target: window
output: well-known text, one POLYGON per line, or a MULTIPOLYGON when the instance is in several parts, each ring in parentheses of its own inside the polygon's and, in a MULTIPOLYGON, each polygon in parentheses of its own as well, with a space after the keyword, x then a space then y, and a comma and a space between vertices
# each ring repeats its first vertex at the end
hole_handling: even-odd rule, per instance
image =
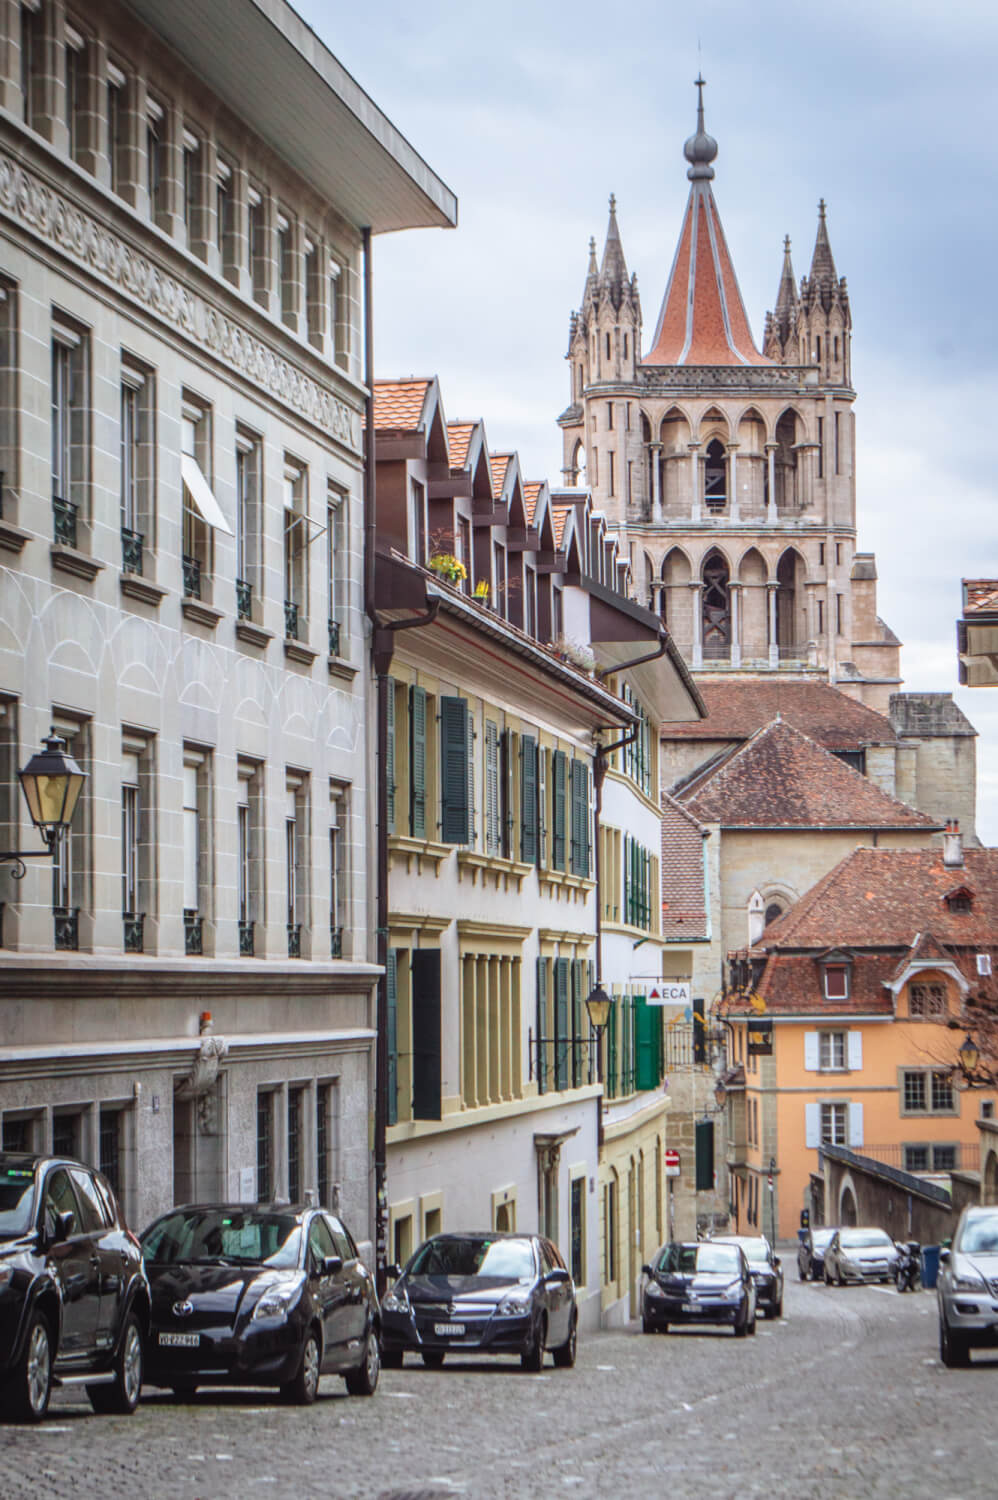
POLYGON ((904 1112, 911 1112, 924 1111, 926 1107, 926 1077, 924 1072, 905 1071, 904 1076, 904 1112))
POLYGON ((604 1284, 609 1285, 617 1280, 617 1181, 612 1179, 605 1185, 603 1199, 604 1214, 603 1237, 605 1259, 604 1266, 604 1284))
POLYGON ((427 523, 424 486, 416 481, 411 481, 412 531, 413 561, 421 565, 425 564, 427 559, 426 532, 427 523))
POLYGON ((52 1125, 52 1155, 79 1159, 84 1154, 83 1137, 84 1118, 81 1110, 75 1109, 71 1111, 62 1111, 53 1114, 52 1125))
POLYGON ((337 1084, 333 1081, 318 1082, 316 1090, 316 1155, 318 1199, 320 1206, 335 1207, 334 1196, 338 1196, 337 1167, 337 1084))
POLYGON ((842 1031, 821 1031, 819 1035, 819 1066, 821 1070, 843 1070, 846 1066, 846 1033, 842 1031))
MULTIPOLYGON (((840 420, 841 414, 837 411, 834 415, 834 471, 837 476, 840 472, 840 420)), ((836 341, 836 359, 838 358, 837 339, 836 341)))
POLYGON ((286 779, 286 816, 285 820, 286 876, 286 913, 288 956, 294 958, 303 957, 302 933, 308 922, 308 779, 304 773, 288 771, 286 779))
POLYGON ((938 1172, 956 1170, 958 1166, 958 1152, 956 1144, 946 1143, 932 1146, 932 1164, 933 1170, 938 1172))
POLYGON ((468 593, 472 591, 473 586, 478 580, 474 578, 474 563, 472 551, 471 528, 471 519, 460 514, 457 518, 456 545, 456 556, 465 566, 466 576, 460 586, 464 592, 468 593))
POLYGON ((263 512, 262 497, 262 444, 259 436, 237 427, 236 436, 236 592, 237 618, 243 620, 259 619, 262 607, 263 512))
POLYGON ((929 1145, 904 1145, 903 1152, 904 1170, 908 1172, 923 1172, 929 1170, 929 1145))
POLYGON ((824 418, 818 415, 817 422, 817 478, 824 478, 824 418))
POLYGON ((257 1098, 257 1201, 262 1203, 271 1201, 276 1195, 276 1185, 273 1172, 274 1158, 274 1102, 275 1094, 273 1090, 259 1090, 257 1098))
POLYGON ((348 295, 349 275, 348 267, 331 258, 329 264, 329 297, 330 351, 337 365, 344 369, 349 367, 351 352, 351 333, 350 308, 348 295))
POLYGON ((931 1107, 934 1112, 953 1112, 955 1102, 953 1084, 951 1078, 945 1073, 933 1071, 931 1075, 931 1107))
POLYGON ((323 293, 320 252, 312 238, 306 235, 304 243, 305 331, 308 341, 320 350, 324 347, 326 302, 323 293))
POLYGON ((829 963, 824 966, 824 990, 825 998, 831 1000, 847 1000, 849 996, 849 966, 843 963, 829 963))
POLYGON ((538 630, 537 591, 537 577, 536 570, 528 564, 524 570, 524 607, 523 624, 526 634, 533 638, 537 638, 538 630))
POLYGON ((229 280, 236 283, 238 276, 237 208, 232 167, 220 158, 216 165, 215 204, 215 229, 219 260, 219 270, 229 280))
POLYGON ((84 517, 89 463, 88 440, 88 386, 89 340, 85 333, 66 324, 55 322, 52 333, 52 386, 51 390, 52 484, 55 541, 74 548, 82 542, 79 524, 84 517))
POLYGON ((330 945, 332 958, 343 957, 343 941, 348 922, 349 881, 349 788, 345 783, 330 781, 329 865, 330 879, 330 945))
POLYGON ((92 169, 94 154, 90 137, 91 113, 89 107, 89 50, 86 38, 66 21, 65 26, 66 113, 69 154, 79 165, 92 169))
POLYGON ((249 215, 249 263, 251 290, 254 300, 266 306, 270 287, 270 272, 271 262, 268 242, 266 205, 263 196, 257 189, 250 187, 248 191, 249 215))
POLYGON ((197 600, 210 600, 213 557, 213 529, 217 526, 228 530, 211 490, 212 468, 211 411, 191 398, 184 397, 181 424, 181 468, 183 483, 182 541, 183 551, 183 592, 185 597, 197 600))
POLYGON ((820 1139, 822 1144, 845 1145, 847 1140, 847 1105, 843 1103, 822 1103, 820 1107, 820 1139))
POLYGON ((291 327, 297 327, 298 308, 300 296, 296 247, 296 227, 286 215, 279 213, 277 217, 277 232, 280 299, 280 315, 283 322, 291 327))
POLYGON ((493 606, 498 613, 504 617, 508 614, 507 572, 506 568, 507 560, 505 547, 499 542, 493 542, 493 606))
POLYGON ((202 144, 198 137, 189 130, 185 129, 182 136, 183 174, 182 180, 183 196, 183 216, 188 248, 196 250, 201 234, 201 200, 202 144))
POLYGON ((976 956, 976 970, 978 975, 984 977, 989 977, 992 973, 992 958, 990 954, 986 953, 978 953, 976 956))
POLYGON ((122 743, 121 804, 121 843, 123 944, 125 952, 144 952, 144 920, 153 891, 153 850, 149 824, 149 808, 152 786, 151 745, 148 739, 125 731, 122 743))
POLYGON ((843 595, 837 592, 836 597, 836 632, 839 636, 843 634, 843 595))
POLYGON ((44 21, 40 3, 22 3, 20 10, 21 30, 21 64, 20 75, 23 120, 28 126, 37 127, 44 112, 45 101, 44 50, 44 21))
POLYGON ((126 180, 128 155, 127 122, 127 80, 122 70, 109 61, 107 65, 106 115, 107 135, 107 151, 110 191, 120 195, 126 180))
POLYGON ((10 502, 18 496, 17 479, 19 403, 17 388, 18 363, 16 346, 15 291, 12 285, 0 281, 0 516, 15 522, 18 517, 10 502))
POLYGON ((290 1085, 287 1091, 287 1172, 288 1196, 292 1206, 302 1201, 303 1194, 304 1122, 306 1088, 300 1085, 290 1085))
POLYGON ((125 1148, 124 1129, 126 1110, 120 1107, 101 1107, 99 1117, 99 1169, 107 1179, 120 1201, 124 1195, 123 1162, 125 1148))
POLYGON ((146 549, 154 546, 154 457, 155 453, 153 375, 135 365, 123 361, 121 371, 120 402, 120 504, 123 571, 140 575, 144 572, 146 549))
POLYGON ((308 473, 305 467, 286 457, 284 475, 284 563, 285 585, 285 637, 296 641, 307 635, 308 595, 308 473))
POLYGON ((440 698, 441 842, 470 845, 474 842, 473 770, 472 754, 473 730, 469 706, 466 700, 458 696, 445 696, 440 698))
POLYGON ((570 869, 572 874, 586 878, 590 876, 590 813, 589 768, 585 762, 574 758, 571 763, 571 834, 570 869))
POLYGON ((146 108, 146 185, 150 217, 161 227, 165 227, 168 217, 168 197, 166 167, 166 116, 163 107, 152 98, 148 98, 146 108))
POLYGON ((948 1010, 945 985, 941 983, 912 983, 909 992, 909 1014, 913 1017, 919 1017, 933 1019, 946 1015, 948 1010))
POLYGON ((255 928, 264 916, 263 835, 263 767, 261 763, 240 757, 237 762, 237 909, 239 949, 240 956, 253 956, 255 949, 255 928))
POLYGON ((485 835, 485 852, 489 855, 500 854, 502 843, 501 833, 502 821, 500 758, 500 735, 497 724, 491 720, 487 720, 485 726, 484 803, 485 835))
POLYGON ((950 1074, 945 1071, 930 1069, 906 1069, 901 1071, 902 1113, 955 1114, 959 1112, 957 1099, 950 1074))
MULTIPOLYGON (((54 926, 54 945, 57 950, 77 950, 80 946, 79 918, 82 909, 89 907, 91 873, 90 866, 91 812, 92 782, 89 775, 77 804, 72 823, 57 843, 52 865, 52 902, 54 926)), ((66 752, 75 759, 85 772, 90 772, 90 724, 53 714, 54 731, 65 741, 66 752)))
POLYGON ((205 916, 209 914, 209 898, 213 886, 210 802, 211 780, 211 752, 185 744, 183 782, 183 916, 185 932, 185 953, 197 955, 203 953, 203 925, 205 916))
POLYGON ((585 1195, 586 1181, 585 1176, 572 1177, 570 1189, 570 1243, 571 1275, 578 1288, 585 1284, 585 1195))
POLYGON ((343 656, 347 613, 347 580, 345 571, 347 558, 346 530, 347 526, 347 496, 331 480, 327 484, 327 507, 326 518, 329 657, 343 656))

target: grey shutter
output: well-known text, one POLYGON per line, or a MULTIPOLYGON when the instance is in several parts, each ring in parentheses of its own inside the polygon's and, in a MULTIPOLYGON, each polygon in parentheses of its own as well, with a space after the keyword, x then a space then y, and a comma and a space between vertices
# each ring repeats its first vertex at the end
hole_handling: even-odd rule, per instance
POLYGON ((397 950, 390 949, 387 956, 386 981, 388 1017, 387 1024, 388 1077, 387 1120, 388 1125, 396 1124, 398 1117, 398 1100, 397 1001, 397 950))
POLYGON ((572 962, 571 977, 571 1001, 573 1046, 572 1051, 572 1071, 573 1087, 579 1087, 583 1083, 582 1072, 583 1055, 580 1043, 584 1040, 582 1019, 584 963, 581 959, 572 962))
POLYGON ((540 956, 536 961, 536 992, 535 1025, 536 1066, 538 1093, 543 1094, 546 1090, 550 1054, 546 1045, 547 1005, 547 960, 540 956))
POLYGON ((466 701, 459 697, 442 697, 440 701, 441 779, 442 804, 441 809, 441 838, 444 843, 467 844, 470 838, 469 779, 470 743, 470 718, 466 701))
POLYGON ((565 870, 566 848, 567 757, 563 751, 558 750, 553 753, 553 766, 552 770, 553 788, 552 794, 553 804, 552 856, 552 865, 559 870, 565 870))
POLYGON ((413 1119, 441 1119, 441 955, 438 949, 414 949, 411 955, 413 1062, 413 1119))
POLYGON ((413 685, 410 696, 410 785, 411 789, 410 832, 413 837, 424 838, 426 834, 426 689, 413 685))
POLYGON ((567 1089, 569 1076, 568 1060, 569 1050, 569 960, 560 958, 555 961, 555 1085, 558 1090, 567 1089))
POLYGON ((493 856, 498 853, 500 843, 499 820, 499 761, 498 750, 499 738, 497 725, 492 720, 487 720, 485 726, 485 853, 493 856))
POLYGON ((514 736, 512 730, 506 729, 501 733, 499 747, 500 798, 500 851, 503 857, 510 859, 515 858, 514 819, 514 777, 513 770, 514 736))
POLYGON ((390 676, 387 680, 386 705, 386 761, 384 769, 387 789, 387 817, 389 833, 395 833, 395 681, 390 676))
POLYGON ((696 1174, 695 1186, 697 1191, 711 1191, 714 1186, 714 1121, 697 1121, 695 1129, 695 1152, 696 1174))
POLYGON ((537 866, 542 867, 547 863, 547 777, 546 773, 548 752, 538 746, 537 757, 537 866))
POLYGON ((538 861, 539 846, 538 832, 538 748, 536 740, 531 736, 522 736, 520 757, 521 767, 521 815, 520 858, 524 863, 533 864, 538 861))

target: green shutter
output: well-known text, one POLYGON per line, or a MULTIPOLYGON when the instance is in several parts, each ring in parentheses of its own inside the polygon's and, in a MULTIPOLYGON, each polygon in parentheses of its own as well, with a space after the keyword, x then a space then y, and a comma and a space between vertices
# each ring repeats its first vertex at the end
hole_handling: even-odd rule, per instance
POLYGON ((396 830, 395 823, 395 681, 389 676, 386 688, 386 763, 384 769, 387 791, 387 811, 388 831, 393 834, 396 830))
POLYGON ((559 870, 565 870, 566 847, 567 757, 563 751, 557 750, 553 755, 552 796, 553 806, 552 855, 552 866, 559 870))
POLYGON ((485 853, 491 855, 498 854, 500 842, 499 819, 499 758, 498 754, 499 738, 497 725, 492 720, 487 720, 485 726, 485 853))
POLYGON ((583 1025, 583 995, 584 961, 578 959, 572 963, 571 978, 571 999, 573 1048, 572 1049, 572 1067, 573 1087, 580 1087, 584 1081, 582 1076, 583 1056, 581 1044, 584 1040, 583 1025))
POLYGON ((514 775, 513 771, 514 735, 512 730, 505 729, 500 736, 499 748, 500 806, 500 852, 504 858, 511 859, 515 858, 514 822, 514 775))
POLYGON ((695 1139, 696 1191, 711 1191, 714 1187, 714 1121, 696 1121, 695 1139))
POLYGON ((605 1084, 607 1098, 614 1098, 618 1093, 618 1015, 622 1003, 618 1000, 611 1005, 606 1029, 607 1041, 607 1062, 605 1084))
POLYGON ((426 689, 413 685, 410 695, 410 830, 412 837, 424 838, 426 833, 426 689))
POLYGON ((547 810, 546 793, 547 785, 546 772, 548 752, 539 746, 537 756, 537 866, 542 867, 547 863, 547 810))
POLYGON ((547 960, 540 956, 536 961, 536 995, 535 1018, 536 1072, 539 1095, 546 1092, 549 1061, 550 1054, 546 1045, 547 1003, 547 960))
POLYGON ((661 1011, 659 1007, 649 1006, 644 996, 634 997, 635 1069, 635 1087, 638 1091, 656 1089, 661 1081, 660 1060, 661 1041, 660 1036, 661 1011))
POLYGON ((569 1039, 570 1035, 569 1020, 569 960, 560 958, 555 961, 555 1084, 558 1091, 567 1088, 569 1080, 569 1039))
POLYGON ((387 956, 386 975, 387 1007, 388 1094, 387 1099, 387 1124, 394 1125, 398 1118, 398 1096, 397 991, 397 950, 390 949, 387 956))
POLYGON ((538 858, 538 748, 536 739, 530 736, 522 736, 520 757, 521 769, 521 809, 520 858, 524 863, 535 864, 538 858))
POLYGON ((440 698, 441 784, 441 838, 444 843, 467 844, 470 840, 469 771, 471 740, 471 728, 467 702, 462 697, 448 697, 440 698))

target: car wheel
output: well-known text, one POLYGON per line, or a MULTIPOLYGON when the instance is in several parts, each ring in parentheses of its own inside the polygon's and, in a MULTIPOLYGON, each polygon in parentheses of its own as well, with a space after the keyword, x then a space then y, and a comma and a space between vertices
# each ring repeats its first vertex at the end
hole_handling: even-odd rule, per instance
POLYGON ((773 1305, 772 1312, 772 1316, 774 1320, 780 1320, 783 1316, 783 1300, 782 1296, 777 1303, 773 1305))
POLYGON ((368 1333, 361 1362, 357 1369, 346 1373, 344 1382, 350 1395, 372 1396, 377 1388, 381 1365, 380 1349, 376 1332, 372 1327, 368 1333))
POLYGON ((949 1328, 944 1316, 940 1315, 940 1357, 943 1365, 949 1368, 965 1367, 970 1363, 969 1352, 969 1347, 964 1337, 953 1332, 949 1328))
POLYGON ((381 1362, 382 1368, 396 1370, 403 1368, 404 1354, 402 1350, 382 1350, 381 1357, 381 1362))
POLYGON ((94 1412, 104 1414, 131 1415, 137 1407, 141 1390, 143 1371, 143 1349, 141 1332, 137 1318, 132 1314, 128 1319, 114 1363, 114 1383, 87 1385, 87 1394, 94 1412))
POLYGON ((52 1335, 47 1317, 39 1310, 31 1316, 23 1349, 7 1388, 10 1412, 18 1421, 37 1422, 42 1420, 48 1407, 52 1378, 52 1335))
POLYGON ((301 1353, 298 1369, 292 1380, 281 1387, 281 1393, 285 1400, 297 1405, 310 1405, 315 1401, 319 1384, 321 1355, 319 1337, 316 1328, 312 1327, 307 1330, 301 1353))
POLYGON ((531 1373, 539 1373, 543 1367, 547 1330, 547 1324, 546 1317, 542 1315, 538 1323, 536 1323, 529 1343, 521 1354, 521 1365, 524 1370, 531 1373))
POLYGON ((746 1301, 743 1315, 736 1322, 734 1326, 734 1333, 736 1337, 741 1338, 746 1337, 749 1331, 748 1320, 748 1305, 746 1301))
POLYGON ((424 1366, 431 1369, 438 1369, 442 1367, 444 1363, 445 1356, 443 1352, 435 1351, 422 1351, 421 1356, 424 1366))
POLYGON ((642 1313, 642 1332, 645 1334, 653 1334, 656 1330, 656 1326, 652 1320, 646 1315, 642 1313))
POLYGON ((553 1357, 556 1367, 563 1368, 571 1368, 575 1366, 577 1350, 577 1318, 573 1315, 569 1337, 563 1345, 553 1350, 553 1357))

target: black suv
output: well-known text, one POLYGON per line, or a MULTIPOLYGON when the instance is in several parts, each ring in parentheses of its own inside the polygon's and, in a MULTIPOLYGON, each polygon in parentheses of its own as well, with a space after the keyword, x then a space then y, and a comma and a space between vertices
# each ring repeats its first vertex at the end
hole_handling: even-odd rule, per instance
POLYGON ((138 1243, 126 1226, 111 1187, 100 1173, 66 1158, 0 1153, 0 1408, 21 1420, 40 1421, 46 1412, 52 1385, 83 1384, 95 1411, 131 1414, 138 1401, 142 1382, 144 1342, 149 1322, 149 1291, 138 1243))

